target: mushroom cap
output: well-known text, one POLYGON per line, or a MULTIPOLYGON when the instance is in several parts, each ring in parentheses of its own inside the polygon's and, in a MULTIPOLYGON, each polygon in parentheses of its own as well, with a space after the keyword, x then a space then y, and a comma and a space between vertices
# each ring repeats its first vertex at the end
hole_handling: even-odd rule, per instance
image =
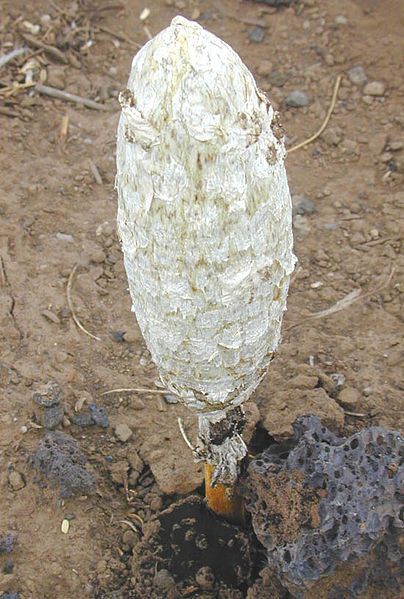
POLYGON ((138 323, 164 384, 191 408, 201 413, 210 414, 241 404, 257 387, 279 343, 282 318, 285 309, 290 275, 294 267, 291 203, 284 163, 285 149, 277 116, 265 95, 258 89, 251 73, 230 46, 195 23, 177 16, 168 27, 145 45, 134 58, 127 88, 120 96, 122 111, 118 129, 117 157, 118 227, 133 306, 138 323))

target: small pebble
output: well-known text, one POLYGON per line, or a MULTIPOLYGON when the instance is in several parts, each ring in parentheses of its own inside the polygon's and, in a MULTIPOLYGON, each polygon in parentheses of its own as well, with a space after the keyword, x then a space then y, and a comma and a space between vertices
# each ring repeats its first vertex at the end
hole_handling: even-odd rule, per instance
POLYGON ((113 331, 111 335, 114 341, 118 343, 123 343, 124 339, 124 335, 125 333, 124 331, 116 330, 117 331, 113 331))
POLYGON ((300 215, 309 215, 313 214, 316 210, 315 204, 314 203, 311 199, 304 195, 302 195, 297 199, 296 206, 296 213, 300 215))
POLYGON ((105 408, 94 403, 90 403, 89 408, 90 414, 94 424, 97 426, 100 426, 104 428, 109 428, 109 420, 107 412, 105 408))
POLYGON ((57 234, 56 232, 56 237, 58 240, 63 241, 69 243, 73 243, 74 241, 74 239, 72 235, 63 233, 62 232, 58 232, 57 234))
POLYGON ((128 441, 132 435, 132 431, 129 427, 129 426, 123 423, 115 426, 115 434, 118 439, 122 442, 124 443, 128 441))
POLYGON ((346 387, 339 393, 338 398, 338 402, 343 406, 347 408, 357 408, 361 398, 361 394, 354 388, 350 387, 346 387))
POLYGON ((63 394, 61 388, 58 383, 52 381, 48 383, 33 394, 33 401, 42 407, 48 408, 53 406, 59 404, 63 394))
POLYGON ((14 550, 14 546, 16 538, 16 537, 15 533, 14 533, 9 532, 4 535, 0 535, 0 555, 6 553, 10 553, 14 550))
POLYGON ((128 330, 130 331, 125 331, 123 335, 123 338, 126 343, 131 343, 135 342, 138 338, 138 337, 135 330, 128 330))
POLYGON ((69 532, 70 524, 69 520, 67 519, 63 519, 61 526, 61 531, 63 534, 67 534, 69 532))
POLYGON ((179 403, 179 400, 177 396, 169 394, 163 396, 164 400, 167 404, 175 404, 179 403))
POLYGON ((122 541, 124 545, 129 546, 127 547, 132 548, 139 542, 140 538, 140 535, 136 533, 132 530, 128 530, 123 533, 122 537, 122 541))
POLYGON ((290 107, 304 107, 309 105, 310 101, 308 96, 306 93, 299 90, 294 90, 287 96, 285 100, 285 104, 290 107))
POLYGON ((62 423, 64 415, 64 407, 60 405, 56 405, 45 409, 43 414, 42 421, 44 427, 51 430, 56 428, 60 424, 62 423))
POLYGON ((373 81, 366 84, 363 90, 364 95, 367 96, 378 97, 383 96, 386 90, 386 86, 384 82, 378 81, 373 81))
POLYGON ((17 471, 13 470, 9 473, 8 478, 8 480, 9 484, 14 491, 17 491, 22 489, 26 486, 25 483, 23 476, 17 471))
POLYGON ((349 69, 347 73, 349 81, 354 85, 358 86, 362 86, 365 85, 368 79, 365 71, 363 67, 359 65, 356 66, 349 69))
POLYGON ((264 40, 265 36, 265 31, 262 27, 256 26, 249 30, 248 34, 248 38, 251 42, 256 43, 260 43, 264 40))
POLYGON ((287 81, 288 80, 288 76, 286 73, 282 73, 277 71, 273 71, 269 76, 268 79, 270 84, 276 87, 283 87, 287 81))
POLYGON ((2 570, 4 574, 12 574, 12 573, 14 569, 14 565, 13 560, 9 559, 7 560, 6 560, 3 566, 2 570))
POLYGON ((74 414, 71 418, 72 423, 78 426, 82 427, 93 426, 94 424, 91 414, 88 412, 83 412, 85 413, 78 414, 74 414))
POLYGON ((339 26, 344 26, 348 24, 348 19, 343 15, 337 15, 335 19, 335 23, 339 26))
POLYGON ((100 248, 91 252, 90 257, 91 262, 95 263, 96 264, 100 264, 104 262, 106 257, 104 251, 100 248))
POLYGON ((257 72, 259 76, 265 77, 269 76, 272 71, 273 67, 273 63, 271 61, 267 60, 263 60, 258 66, 257 68, 257 72))

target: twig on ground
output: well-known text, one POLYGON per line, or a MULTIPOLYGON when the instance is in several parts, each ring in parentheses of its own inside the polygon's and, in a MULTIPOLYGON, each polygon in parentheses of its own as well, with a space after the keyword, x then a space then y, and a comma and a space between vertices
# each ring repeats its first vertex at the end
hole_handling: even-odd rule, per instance
POLYGON ((110 107, 97 102, 87 98, 75 95, 57 88, 52 87, 40 84, 36 84, 34 88, 39 94, 48 96, 53 98, 75 103, 86 107, 91 109, 98 110, 107 111, 112 109, 110 107))
POLYGON ((287 150, 287 155, 299 149, 308 145, 318 138, 323 132, 327 126, 330 119, 336 103, 339 89, 342 78, 342 75, 338 75, 335 83, 332 97, 330 106, 325 119, 319 130, 309 138, 295 145, 291 148, 287 150))
MULTIPOLYGON (((139 531, 139 530, 133 523, 128 520, 121 520, 118 522, 125 524, 131 528, 134 532, 138 533, 139 531)), ((139 518, 140 520, 140 515, 139 518)), ((142 526, 141 527, 142 529, 142 526)))
POLYGON ((324 310, 309 315, 301 321, 292 324, 286 327, 285 331, 288 331, 296 327, 307 323, 312 320, 325 317, 345 309, 354 303, 355 303, 383 290, 389 285, 393 277, 395 269, 393 267, 387 278, 384 282, 374 289, 364 293, 359 289, 354 290, 330 307, 324 310))
POLYGON ((150 40, 154 37, 153 36, 148 26, 144 25, 143 29, 145 33, 147 38, 150 40))
POLYGON ((361 413, 359 413, 347 411, 344 410, 344 414, 353 417, 362 418, 366 418, 367 416, 367 414, 361 413))
POLYGON ((69 125, 69 116, 67 112, 66 112, 64 116, 63 115, 62 120, 59 132, 59 138, 58 140, 61 146, 64 146, 66 142, 68 133, 69 125))
POLYGON ((185 432, 185 431, 182 420, 179 416, 177 420, 178 421, 178 425, 182 436, 187 446, 188 446, 194 453, 195 449, 189 440, 185 432))
POLYGON ((79 320, 74 309, 74 308, 71 296, 71 291, 73 279, 75 273, 78 265, 76 264, 73 268, 70 274, 68 281, 66 290, 67 300, 68 306, 71 312, 74 321, 78 328, 88 336, 97 341, 101 341, 101 339, 88 331, 84 327, 79 320))
POLYGON ((97 26, 97 30, 101 32, 103 32, 119 40, 127 43, 138 48, 142 48, 142 45, 135 41, 131 39, 125 35, 121 33, 117 33, 114 31, 104 26, 97 26))
POLYGON ((47 44, 39 40, 34 37, 24 33, 20 33, 24 40, 30 45, 35 48, 41 49, 47 54, 53 58, 63 63, 63 64, 67 64, 68 60, 66 56, 57 48, 53 46, 47 44))
POLYGON ((30 50, 26 47, 22 47, 13 50, 8 53, 4 55, 0 56, 0 69, 10 62, 15 58, 21 56, 29 51, 30 50))
POLYGON ((98 169, 96 165, 92 159, 90 159, 89 162, 90 169, 95 181, 98 185, 102 185, 103 183, 102 178, 98 169))
POLYGON ((114 389, 106 391, 100 394, 100 397, 116 393, 132 392, 133 393, 147 393, 163 395, 169 394, 167 390, 156 389, 140 388, 116 388, 118 389, 114 389))

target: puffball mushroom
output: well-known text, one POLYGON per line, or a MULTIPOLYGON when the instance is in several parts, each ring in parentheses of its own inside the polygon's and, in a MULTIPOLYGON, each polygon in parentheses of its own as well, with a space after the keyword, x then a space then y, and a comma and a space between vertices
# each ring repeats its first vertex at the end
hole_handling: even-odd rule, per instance
POLYGON ((282 130, 269 100, 257 87, 252 75, 235 52, 225 43, 196 23, 177 16, 169 26, 146 44, 135 56, 126 90, 119 95, 122 109, 118 130, 117 155, 118 227, 133 306, 139 326, 166 388, 199 416, 199 434, 195 457, 209 464, 211 484, 233 485, 237 477, 239 463, 246 454, 246 446, 242 438, 243 418, 242 404, 258 386, 279 343, 282 318, 285 309, 290 276, 294 267, 291 202, 284 164, 285 151, 282 130))

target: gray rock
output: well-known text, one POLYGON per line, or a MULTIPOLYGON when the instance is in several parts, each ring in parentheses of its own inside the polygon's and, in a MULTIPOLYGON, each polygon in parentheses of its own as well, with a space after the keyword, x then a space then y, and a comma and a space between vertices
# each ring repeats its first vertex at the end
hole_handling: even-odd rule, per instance
POLYGON ((256 26, 249 30, 248 34, 248 38, 251 42, 256 43, 260 43, 264 40, 265 36, 265 31, 262 27, 256 26))
POLYGON ((107 412, 105 408, 96 404, 97 403, 93 403, 88 406, 93 423, 97 426, 100 426, 104 428, 109 428, 109 420, 107 412))
POLYGON ((10 553, 14 550, 14 546, 16 539, 16 534, 11 532, 9 532, 4 535, 0 537, 0 554, 10 553))
POLYGON ((287 96, 285 100, 285 104, 289 107, 304 107, 309 105, 310 101, 309 97, 306 93, 299 90, 294 90, 287 96))
POLYGON ((309 215, 313 214, 316 210, 316 208, 314 202, 309 198, 304 195, 302 195, 297 198, 295 212, 299 215, 309 215))
POLYGON ((58 404, 59 404, 62 397, 62 391, 58 383, 52 381, 48 383, 42 388, 38 391, 33 394, 33 399, 36 403, 42 407, 49 408, 58 404))
POLYGON ((93 426, 94 424, 91 414, 89 412, 85 412, 85 413, 76 414, 71 417, 71 421, 76 425, 82 427, 93 426))
POLYGON ((365 71, 363 67, 359 65, 354 67, 353 67, 347 71, 348 78, 350 82, 354 85, 358 86, 362 86, 365 85, 368 79, 365 71))
POLYGON ((55 405, 45 409, 42 420, 44 427, 51 430, 56 428, 62 422, 64 414, 64 410, 63 406, 59 405, 55 405))

